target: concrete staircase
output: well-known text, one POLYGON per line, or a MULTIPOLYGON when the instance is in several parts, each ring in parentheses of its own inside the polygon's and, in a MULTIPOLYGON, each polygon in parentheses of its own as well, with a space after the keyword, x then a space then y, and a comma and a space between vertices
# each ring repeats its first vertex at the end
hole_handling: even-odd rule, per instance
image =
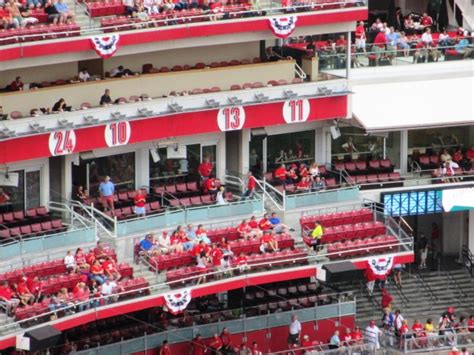
MULTIPOLYGON (((474 313, 474 279, 463 269, 449 271, 433 271, 423 270, 412 274, 404 273, 401 291, 394 286, 392 280, 387 281, 387 288, 394 299, 393 304, 393 309, 399 308, 411 325, 414 319, 418 319, 422 322, 431 317, 435 323, 440 316, 450 306, 455 307, 457 316, 464 315, 468 316, 474 313)), ((379 323, 382 317, 382 311, 380 306, 381 296, 380 290, 376 287, 374 294, 375 301, 370 299, 357 283, 344 282, 337 286, 345 291, 352 290, 356 292, 357 300, 357 323, 364 328, 372 318, 379 323)))
MULTIPOLYGON (((89 16, 86 12, 86 7, 84 3, 80 3, 73 0, 65 0, 65 2, 71 10, 75 12, 76 18, 76 22, 81 28, 81 30, 87 30, 100 28, 100 19, 89 18, 89 16)), ((96 30, 98 31, 90 32, 90 30, 87 34, 99 33, 102 31, 96 30)))

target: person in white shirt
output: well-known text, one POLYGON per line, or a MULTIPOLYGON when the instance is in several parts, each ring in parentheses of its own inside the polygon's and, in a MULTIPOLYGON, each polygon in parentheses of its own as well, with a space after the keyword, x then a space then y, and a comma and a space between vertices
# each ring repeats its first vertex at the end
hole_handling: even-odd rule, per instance
POLYGON ((79 72, 78 77, 80 81, 85 82, 89 80, 90 80, 91 77, 87 70, 87 69, 84 68, 79 72))
POLYGON ((418 49, 415 53, 414 55, 414 59, 415 63, 418 63, 418 57, 423 56, 425 60, 425 62, 428 62, 428 58, 431 57, 434 61, 438 61, 440 54, 440 52, 433 47, 433 39, 431 33, 431 29, 427 27, 421 38, 421 41, 423 45, 423 48, 418 49))
POLYGON ((432 34, 431 33, 431 29, 427 27, 421 38, 421 40, 425 46, 430 47, 432 46, 433 42, 432 34))
POLYGON ((226 202, 225 197, 224 195, 225 193, 225 188, 222 186, 220 186, 218 191, 216 195, 216 205, 225 205, 227 204, 227 200, 226 202))
POLYGON ((298 320, 296 315, 292 315, 291 318, 291 322, 289 326, 288 346, 291 348, 294 346, 299 344, 301 329, 301 324, 298 320))
POLYGON ((118 286, 116 282, 109 279, 105 279, 107 280, 102 284, 101 288, 101 292, 102 296, 106 297, 106 303, 116 302, 117 301, 119 296, 116 294, 118 290, 118 286))
POLYGON ((380 345, 379 340, 381 333, 382 333, 380 329, 376 326, 375 321, 371 320, 369 324, 366 329, 366 338, 369 344, 373 344, 377 350, 380 349, 380 345))
POLYGON ((76 272, 77 268, 74 255, 72 255, 71 251, 67 251, 67 253, 64 259, 64 263, 68 272, 72 273, 76 272))

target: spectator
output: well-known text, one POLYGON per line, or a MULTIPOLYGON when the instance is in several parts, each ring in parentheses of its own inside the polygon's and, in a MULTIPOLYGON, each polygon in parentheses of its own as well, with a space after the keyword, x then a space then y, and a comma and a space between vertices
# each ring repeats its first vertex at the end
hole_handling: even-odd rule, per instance
POLYGON ((301 329, 301 324, 298 320, 296 315, 292 315, 291 318, 291 322, 289 326, 288 344, 288 348, 290 349, 295 346, 299 345, 301 329))
POLYGON ((113 78, 117 78, 125 76, 125 77, 134 75, 134 74, 130 69, 126 69, 121 65, 119 65, 119 66, 111 71, 110 76, 113 78))
POLYGON ((0 186, 0 206, 5 206, 10 201, 10 197, 0 186))
MULTIPOLYGON (((224 186, 220 186, 216 194, 216 205, 225 205, 228 203, 225 198, 225 190, 224 186)), ((213 179, 208 179, 206 182, 206 183, 212 180, 213 179)))
POLYGON ((6 310, 7 316, 11 317, 14 315, 15 311, 18 306, 20 302, 18 298, 14 298, 14 294, 13 290, 9 287, 8 282, 5 281, 0 284, 0 304, 4 305, 6 310))
POLYGON ((420 263, 419 267, 420 269, 424 269, 427 267, 426 264, 427 257, 428 253, 428 240, 423 232, 422 234, 421 232, 418 242, 418 248, 420 255, 420 263))
POLYGON ((104 106, 109 106, 113 104, 112 100, 110 96, 110 90, 108 89, 106 89, 104 93, 105 94, 101 96, 100 100, 99 105, 104 106))
POLYGON ((402 50, 403 50, 404 57, 408 57, 409 56, 410 48, 409 40, 404 31, 401 31, 400 33, 400 37, 398 43, 398 47, 402 50))
POLYGON ((89 308, 90 304, 89 302, 90 292, 85 283, 81 282, 79 282, 76 286, 73 291, 73 299, 74 301, 77 305, 77 309, 80 313, 81 312, 89 308))
POLYGON ((284 164, 281 164, 274 172, 274 177, 279 181, 284 184, 289 183, 291 183, 291 180, 287 178, 289 174, 284 164))
POLYGON ((403 319, 402 324, 399 330, 400 342, 400 349, 404 349, 406 347, 407 341, 408 340, 412 338, 412 334, 410 334, 410 329, 408 325, 408 321, 403 319))
POLYGON ((95 259, 95 261, 91 267, 89 276, 91 280, 95 280, 99 285, 102 285, 107 279, 107 278, 104 273, 104 271, 99 261, 95 259))
POLYGON ((220 354, 220 350, 222 349, 223 345, 223 343, 219 335, 220 334, 215 333, 213 337, 209 343, 209 347, 212 355, 216 355, 220 354))
POLYGON ((102 201, 103 206, 105 211, 109 210, 109 209, 113 212, 115 211, 114 206, 115 186, 111 181, 110 177, 106 176, 103 182, 100 183, 99 187, 99 191, 102 201))
POLYGON ((162 345, 160 348, 159 353, 159 355, 172 355, 171 350, 168 344, 168 342, 167 340, 163 340, 162 345))
POLYGON ((455 49, 458 54, 462 55, 464 59, 465 59, 471 56, 472 50, 469 46, 470 46, 469 40, 465 38, 463 38, 459 40, 459 42, 455 45, 455 49))
POLYGON ((196 235, 197 241, 202 241, 206 244, 211 244, 211 242, 207 235, 207 233, 202 224, 199 224, 197 229, 196 231, 196 235))
MULTIPOLYGON (((33 25, 38 23, 39 21, 37 18, 33 17, 31 12, 29 8, 26 6, 20 6, 19 8, 21 16, 23 17, 23 20, 25 24, 25 26, 29 25, 33 25)), ((33 1, 37 1, 39 0, 35 0, 33 1)))
MULTIPOLYGON (((378 66, 383 53, 385 49, 385 46, 387 42, 386 38, 386 34, 382 31, 379 31, 375 37, 372 47, 372 52, 374 53, 375 57, 375 66, 378 66)), ((352 145, 348 144, 350 142, 347 142, 348 145, 346 149, 343 144, 343 147, 346 151, 351 153, 355 151, 356 153, 357 151, 354 145, 352 144, 352 145), (351 151, 350 148, 354 148, 351 151)), ((352 137, 348 137, 351 141, 351 144, 352 142, 352 137)))
POLYGON ((376 350, 380 349, 380 346, 379 339, 382 333, 380 329, 376 326, 375 321, 371 320, 366 329, 365 335, 366 333, 367 342, 374 345, 376 350))
POLYGON ((427 13, 423 13, 422 17, 420 22, 422 26, 426 28, 432 26, 433 24, 433 20, 427 13))
POLYGON ((415 27, 415 26, 412 15, 410 14, 405 20, 404 24, 405 30, 409 35, 413 34, 415 27))
POLYGON ((440 47, 444 47, 449 46, 453 44, 453 42, 448 33, 445 27, 442 32, 442 33, 439 34, 438 43, 440 47))
POLYGON ((119 280, 121 277, 116 264, 112 257, 107 256, 102 264, 103 269, 106 277, 111 280, 119 280))
POLYGON ((87 262, 84 254, 82 248, 77 248, 74 256, 76 264, 80 271, 81 270, 89 270, 90 266, 87 262))
POLYGON ((192 355, 204 355, 207 351, 206 344, 202 338, 201 334, 197 334, 195 338, 191 341, 192 353, 192 355))
POLYGON ((381 305, 382 309, 389 308, 387 309, 391 309, 391 305, 393 300, 393 298, 385 288, 382 289, 382 294, 381 305))
POLYGON ((297 191, 304 192, 309 192, 311 187, 311 184, 310 179, 307 175, 306 177, 302 177, 300 181, 297 183, 296 187, 297 191))
POLYGON ((258 228, 262 231, 264 232, 265 231, 271 230, 272 228, 273 227, 268 218, 268 214, 266 213, 265 213, 258 223, 258 228))
POLYGON ((391 64, 392 64, 392 60, 397 56, 397 47, 400 39, 400 35, 397 31, 396 33, 394 28, 393 26, 389 28, 389 32, 386 36, 387 44, 387 54, 389 58, 391 64))
MULTIPOLYGON (((346 152, 351 153, 358 152, 358 151, 353 141, 353 137, 351 136, 349 136, 346 142, 341 146, 346 152)), ((383 48, 385 48, 385 43, 384 41, 383 48)), ((383 35, 383 36, 385 40, 385 35, 383 35)), ((374 42, 374 46, 376 45, 374 42)))
POLYGON ((119 297, 117 294, 120 291, 118 286, 116 282, 109 279, 108 279, 102 284, 101 289, 101 293, 105 298, 105 302, 108 303, 112 303, 117 301, 119 297))
POLYGON ((251 171, 250 170, 247 174, 247 187, 242 197, 242 199, 248 198, 252 198, 255 191, 255 190, 257 183, 256 179, 253 175, 251 171))
POLYGON ((336 330, 330 339, 329 345, 329 349, 337 349, 340 347, 341 343, 339 335, 339 331, 337 330, 336 330))
POLYGON ((89 81, 91 78, 91 77, 87 69, 86 68, 82 68, 80 72, 78 74, 78 79, 83 82, 89 81))
POLYGON ((248 257, 242 252, 235 258, 234 263, 237 267, 238 265, 240 272, 245 271, 249 269, 248 264, 248 257))
POLYGON ((81 185, 79 185, 76 191, 74 198, 74 200, 85 204, 89 204, 90 203, 90 199, 87 190, 84 190, 84 187, 81 185))
POLYGON ((398 310, 395 310, 394 315, 393 325, 397 334, 401 334, 399 332, 404 320, 404 318, 402 314, 401 313, 400 309, 396 309, 398 310))
POLYGON ((146 195, 144 189, 140 189, 136 191, 136 194, 134 198, 134 213, 138 216, 145 217, 146 213, 145 204, 146 206, 146 195))
POLYGON ((49 23, 58 24, 61 15, 59 13, 56 9, 55 4, 56 2, 52 0, 46 0, 44 10, 47 15, 48 21, 49 23))
POLYGON ((275 212, 273 212, 269 221, 272 225, 272 228, 274 232, 279 234, 281 233, 288 234, 291 230, 292 232, 295 230, 284 224, 282 223, 280 219, 275 212))
POLYGON ((355 38, 356 50, 365 52, 366 54, 366 35, 364 23, 363 21, 360 21, 355 31, 355 38))
POLYGON ((53 113, 57 113, 66 111, 70 112, 72 108, 71 106, 68 106, 63 98, 62 98, 53 105, 52 110, 53 113))
POLYGON ((251 355, 261 355, 263 354, 262 350, 261 352, 258 346, 258 343, 254 341, 252 344, 251 353, 251 355))
POLYGON ((452 156, 451 156, 446 148, 443 148, 443 149, 440 155, 440 161, 442 162, 446 162, 452 160, 452 156))
POLYGON ((224 353, 228 353, 233 352, 233 348, 231 338, 231 334, 228 328, 226 327, 224 327, 222 331, 220 336, 222 341, 222 352, 224 353))
POLYGON ((311 233, 312 241, 312 246, 314 251, 318 252, 320 247, 322 238, 324 231, 320 221, 316 221, 315 223, 315 227, 311 233))
POLYGON ((263 253, 268 250, 274 251, 278 251, 279 250, 277 241, 274 237, 274 233, 268 233, 264 233, 261 239, 260 253, 261 252, 263 253))
POLYGON ((75 16, 73 12, 69 10, 68 5, 63 1, 65 0, 59 0, 54 5, 56 9, 60 16, 59 21, 61 23, 66 23, 69 21, 74 22, 75 20, 75 16))
POLYGON ((11 91, 19 91, 23 90, 24 86, 24 84, 21 80, 21 77, 19 76, 17 77, 16 77, 14 81, 10 84, 9 89, 11 91))
POLYGON ((474 315, 470 315, 469 319, 467 323, 469 332, 474 333, 474 315))
POLYGON ((353 342, 354 345, 359 345, 363 344, 363 338, 364 338, 361 330, 360 327, 356 326, 354 330, 351 334, 351 338, 353 342))
POLYGON ((201 181, 204 182, 209 178, 213 170, 213 165, 210 161, 210 159, 206 157, 202 163, 198 166, 198 172, 201 178, 201 181))
POLYGON ((316 176, 313 181, 311 185, 311 191, 321 191, 326 189, 326 184, 325 179, 320 177, 321 176, 316 176))
POLYGON ((74 273, 77 271, 77 267, 75 258, 72 254, 71 251, 67 251, 67 253, 64 259, 64 263, 68 272, 70 273, 74 273))
POLYGON ((13 284, 13 288, 16 292, 19 298, 22 305, 27 305, 33 303, 34 299, 34 296, 32 292, 28 289, 25 276, 23 276, 19 281, 17 284, 13 284))
POLYGON ((393 278, 396 286, 397 286, 400 288, 402 288, 402 277, 401 277, 403 266, 402 264, 395 264, 393 267, 393 278))

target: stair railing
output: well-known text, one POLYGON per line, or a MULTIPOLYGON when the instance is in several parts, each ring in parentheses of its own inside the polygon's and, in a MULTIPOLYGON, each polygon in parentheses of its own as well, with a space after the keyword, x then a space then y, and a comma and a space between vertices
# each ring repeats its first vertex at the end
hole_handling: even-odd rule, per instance
POLYGON ((470 298, 468 294, 464 292, 464 291, 457 281, 453 276, 447 267, 440 261, 439 262, 440 269, 444 272, 447 280, 447 288, 450 288, 450 286, 454 287, 458 295, 457 300, 460 305, 462 301, 470 298))
POLYGON ((474 264, 472 252, 470 250, 467 246, 463 246, 462 253, 462 261, 464 266, 471 276, 472 278, 473 274, 473 270, 474 264))
MULTIPOLYGON (((430 298, 430 310, 434 309, 433 308, 434 302, 440 301, 439 300, 439 299, 434 293, 434 292, 429 284, 424 279, 422 275, 418 270, 414 275, 414 276, 420 283, 425 292, 425 294, 428 294, 430 298)), ((416 288, 419 290, 420 292, 420 288, 416 288)))

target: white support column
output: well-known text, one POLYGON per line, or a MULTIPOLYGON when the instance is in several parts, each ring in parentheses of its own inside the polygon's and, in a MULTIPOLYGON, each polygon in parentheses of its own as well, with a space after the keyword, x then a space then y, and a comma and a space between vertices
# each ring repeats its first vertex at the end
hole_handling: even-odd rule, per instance
POLYGON ((217 178, 223 181, 227 167, 226 169, 226 139, 225 132, 221 132, 217 143, 216 152, 216 160, 217 164, 216 175, 217 178))
POLYGON ((402 174, 406 174, 407 172, 408 158, 408 130, 401 130, 400 139, 400 169, 402 174))
POLYGON ((329 139, 329 137, 324 127, 320 127, 315 129, 315 150, 314 154, 315 160, 318 164, 322 164, 328 161, 327 156, 327 139, 329 139))
POLYGON ((350 79, 351 66, 351 33, 350 30, 347 34, 347 38, 346 55, 346 78, 349 79, 350 79))
POLYGON ((43 206, 47 206, 50 200, 50 189, 49 168, 49 163, 47 159, 46 160, 46 161, 42 166, 40 170, 40 205, 43 206))
POLYGON ((241 131, 240 140, 240 146, 241 152, 239 164, 239 173, 242 174, 246 174, 249 170, 249 145, 251 138, 251 130, 249 129, 244 129, 241 131))
POLYGON ((149 173, 149 148, 140 148, 135 151, 135 188, 139 188, 143 186, 150 186, 149 173))
POLYGON ((473 251, 474 253, 474 210, 470 210, 469 212, 468 210, 468 246, 472 253, 473 251))
POLYGON ((72 199, 72 161, 73 163, 75 157, 72 155, 65 155, 63 161, 62 160, 61 175, 61 194, 64 199, 72 199))

